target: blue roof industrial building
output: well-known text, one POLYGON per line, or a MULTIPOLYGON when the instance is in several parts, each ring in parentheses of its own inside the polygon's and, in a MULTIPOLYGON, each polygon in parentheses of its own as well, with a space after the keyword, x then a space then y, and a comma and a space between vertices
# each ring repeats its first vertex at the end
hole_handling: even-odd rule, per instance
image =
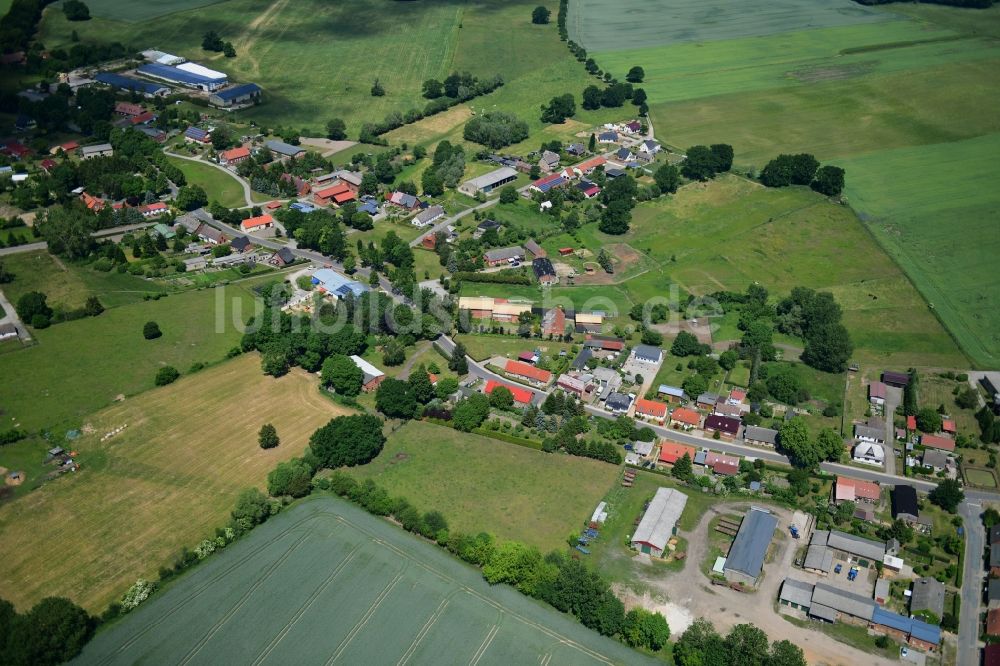
POLYGON ((147 63, 137 68, 136 72, 142 75, 193 88, 197 88, 207 91, 213 91, 224 86, 228 83, 227 78, 212 78, 170 66, 156 63, 147 63))

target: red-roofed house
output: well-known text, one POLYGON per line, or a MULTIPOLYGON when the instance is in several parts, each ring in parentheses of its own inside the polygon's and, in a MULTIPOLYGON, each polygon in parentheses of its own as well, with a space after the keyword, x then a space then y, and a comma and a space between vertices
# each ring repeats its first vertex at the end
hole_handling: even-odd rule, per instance
POLYGON ((532 394, 529 390, 506 384, 493 380, 489 380, 484 389, 484 393, 488 395, 492 393, 496 388, 501 387, 507 388, 512 394, 515 402, 524 405, 530 404, 532 398, 532 394))
POLYGON ((0 152, 8 155, 16 159, 22 159, 29 156, 34 152, 31 149, 17 141, 9 141, 0 148, 0 152))
POLYGON ((170 211, 168 207, 164 202, 154 202, 149 204, 138 207, 138 212, 145 218, 157 217, 170 211))
POLYGON ((421 244, 424 248, 432 251, 436 249, 437 241, 436 235, 431 234, 431 235, 424 236, 421 240, 421 244))
POLYGON ((884 405, 886 398, 887 388, 886 384, 880 381, 872 381, 868 387, 868 395, 870 403, 874 405, 884 405))
POLYGON ((908 415, 906 421, 906 427, 908 431, 914 432, 917 430, 916 419, 914 415, 908 415))
POLYGON ((686 454, 693 463, 696 453, 696 451, 694 447, 671 441, 664 441, 661 445, 659 455, 659 462, 672 465, 686 454))
POLYGON ((625 342, 620 339, 607 336, 600 336, 588 334, 585 339, 584 347, 596 348, 605 351, 623 351, 625 342))
POLYGON ((145 110, 143 106, 139 104, 120 101, 115 104, 115 112, 124 116, 137 116, 145 112, 145 110))
POLYGON ((264 207, 269 210, 276 210, 282 208, 282 203, 276 200, 267 203, 264 207))
POLYGON ((157 117, 156 113, 149 111, 145 112, 131 118, 130 122, 133 126, 140 125, 144 125, 154 121, 157 117))
POLYGON ((728 399, 728 402, 733 405, 739 405, 743 403, 746 397, 746 391, 742 389, 738 389, 734 388, 730 392, 728 399))
POLYGON ((635 416, 650 418, 661 424, 662 424, 666 416, 668 405, 665 403, 641 398, 636 400, 635 416))
POLYGON ((357 194, 351 189, 347 183, 339 182, 338 184, 321 190, 318 190, 313 193, 313 201, 318 205, 342 204, 357 198, 357 194))
POLYGON ((219 157, 220 163, 224 165, 233 164, 237 164, 250 158, 251 154, 249 148, 244 146, 220 152, 219 157))
POLYGON ((562 247, 564 248, 559 248, 558 251, 561 256, 566 256, 574 253, 574 248, 570 247, 562 247))
POLYGON ((578 164, 572 167, 574 172, 581 176, 590 174, 596 167, 605 165, 607 162, 606 158, 602 156, 596 156, 578 164))
POLYGON ((739 464, 738 460, 717 460, 712 466, 713 472, 721 476, 735 476, 739 474, 739 464))
POLYGON ((992 636, 1000 636, 1000 608, 994 608, 988 612, 986 623, 986 634, 992 636))
POLYGON ((80 195, 80 198, 87 208, 95 213, 101 212, 105 204, 104 200, 98 197, 95 197, 85 192, 80 195))
POLYGON ((51 170, 57 166, 57 164, 54 160, 50 159, 46 159, 41 161, 40 166, 46 173, 51 173, 51 170))
POLYGON ((920 439, 920 443, 925 447, 949 451, 954 451, 955 447, 955 441, 949 438, 937 435, 923 434, 920 439))
POLYGON ((560 307, 556 307, 548 310, 543 317, 542 322, 542 331, 543 335, 561 336, 565 334, 566 330, 566 319, 564 310, 560 307))
POLYGON ((682 427, 686 428, 693 427, 697 428, 700 424, 701 418, 699 413, 690 409, 680 407, 673 410, 670 417, 670 425, 676 427, 682 427))
POLYGON ((247 233, 265 230, 274 226, 274 218, 268 214, 263 214, 263 215, 252 217, 242 221, 240 227, 242 232, 247 233))
POLYGON ((949 433, 953 435, 957 432, 956 428, 956 424, 954 420, 942 420, 942 432, 949 433))
POLYGON ((77 141, 69 141, 50 148, 49 153, 52 155, 57 155, 61 151, 67 154, 71 153, 79 148, 79 145, 77 141))
POLYGON ((877 483, 848 478, 849 477, 838 476, 836 482, 834 493, 834 500, 838 503, 848 501, 854 502, 860 500, 873 503, 878 501, 880 497, 880 488, 877 483))
POLYGON ((519 361, 507 360, 505 367, 505 372, 510 375, 521 378, 538 385, 543 385, 548 384, 551 380, 552 376, 551 372, 533 366, 519 361))

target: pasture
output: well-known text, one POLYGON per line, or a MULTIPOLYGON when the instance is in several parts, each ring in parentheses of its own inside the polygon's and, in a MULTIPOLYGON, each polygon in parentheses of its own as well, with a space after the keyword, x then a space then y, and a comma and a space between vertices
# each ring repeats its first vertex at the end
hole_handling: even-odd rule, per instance
POLYGON ((488 586, 477 570, 452 558, 445 551, 334 497, 308 499, 262 525, 247 538, 220 553, 89 643, 78 661, 82 664, 119 664, 173 660, 181 656, 208 663, 365 663, 594 664, 654 663, 652 659, 587 629, 571 618, 531 600, 507 586, 488 586))
POLYGON ((453 529, 469 533, 488 532, 502 539, 511 539, 534 545, 545 551, 557 548, 589 518, 604 492, 614 481, 618 467, 594 460, 544 452, 423 422, 409 422, 391 434, 383 451, 372 463, 348 471, 358 479, 371 478, 395 495, 405 497, 422 510, 437 509, 445 515, 453 529))
POLYGON ((0 529, 5 537, 0 548, 5 564, 0 581, 6 597, 23 609, 45 596, 67 596, 94 613, 101 611, 139 577, 155 578, 156 572, 185 546, 192 547, 225 524, 236 497, 247 486, 260 486, 276 463, 302 453, 313 430, 345 410, 319 394, 315 378, 297 370, 277 380, 262 374, 256 353, 227 362, 98 412, 85 421, 86 434, 74 443, 81 470, 0 507, 0 529), (257 430, 267 422, 274 423, 282 443, 271 451, 258 448, 257 430), (101 436, 126 424, 127 429, 103 442, 101 436), (252 416, 245 408, 253 404, 252 416))
POLYGON ((0 381, 0 408, 11 425, 29 430, 48 429, 58 432, 76 426, 89 414, 110 404, 120 395, 131 396, 153 387, 154 375, 161 366, 170 365, 185 373, 194 362, 211 363, 221 360, 239 341, 242 334, 235 322, 244 322, 251 313, 252 295, 238 285, 222 289, 196 291, 173 295, 156 301, 139 302, 129 306, 109 309, 99 316, 59 324, 33 333, 39 344, 22 350, 0 355, 0 377, 17 377, 16 381, 0 381), (164 335, 156 340, 143 340, 142 327, 148 321, 156 321, 164 335))
POLYGON ((48 305, 72 309, 83 307, 88 297, 97 296, 106 308, 129 304, 141 301, 144 295, 157 294, 165 291, 162 285, 128 274, 95 271, 83 265, 61 262, 45 251, 26 252, 3 256, 2 262, 6 269, 15 276, 13 281, 4 285, 4 292, 13 304, 26 292, 39 291, 46 294, 48 305))
MULTIPOLYGON (((799 30, 890 21, 893 16, 844 0, 791 0, 746 11, 746 7, 721 0, 620 0, 612 4, 596 0, 578 0, 570 3, 567 24, 570 38, 596 53, 620 51, 627 46, 637 48, 692 42, 712 42, 785 33, 799 30), (621 39, 627 33, 628 39, 621 39)), ((604 57, 598 61, 603 65, 604 57)))
POLYGON ((92 16, 107 19, 129 22, 138 22, 151 20, 179 12, 185 12, 218 3, 221 0, 158 0, 154 3, 141 3, 118 0, 91 0, 88 4, 92 16))
POLYGON ((243 188, 239 181, 214 166, 189 160, 170 157, 168 161, 181 170, 189 184, 201 186, 208 194, 210 201, 215 201, 228 208, 241 208, 247 205, 243 188))
POLYGON ((996 257, 1000 255, 1000 236, 995 223, 1000 206, 1000 193, 995 186, 995 157, 1000 148, 1000 133, 979 138, 943 144, 880 151, 838 161, 849 172, 847 194, 881 244, 906 271, 928 302, 972 359, 984 367, 995 367, 1000 360, 1000 281, 995 270, 996 257))
POLYGON ((778 299, 797 285, 832 291, 845 310, 845 322, 853 336, 858 356, 865 360, 946 367, 961 366, 965 359, 902 272, 871 237, 849 208, 833 205, 804 188, 768 189, 732 175, 707 183, 686 185, 673 197, 639 205, 634 212, 632 229, 623 239, 632 246, 662 262, 659 269, 648 272, 622 285, 635 303, 656 297, 674 298, 671 293, 703 295, 722 289, 741 291, 757 279, 778 299))

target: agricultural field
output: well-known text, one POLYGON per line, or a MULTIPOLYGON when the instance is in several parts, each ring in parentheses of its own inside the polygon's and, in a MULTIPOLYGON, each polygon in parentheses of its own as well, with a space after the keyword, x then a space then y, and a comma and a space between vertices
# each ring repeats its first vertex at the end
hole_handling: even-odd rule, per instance
POLYGON ((96 637, 78 658, 80 664, 157 662, 183 655, 206 663, 315 662, 342 660, 346 663, 457 663, 636 664, 656 662, 586 628, 568 616, 534 602, 508 586, 489 586, 477 570, 456 560, 441 549, 334 497, 312 498, 271 519, 246 538, 206 562, 112 628, 96 637))
MULTIPOLYGON (((851 2, 789 3, 766 13, 690 2, 664 12, 655 1, 626 12, 586 0, 572 6, 570 30, 604 69, 621 76, 632 65, 644 66, 652 116, 660 140, 679 147, 723 141, 734 145, 738 169, 758 169, 779 152, 808 152, 847 169, 847 198, 878 242, 905 271, 905 279, 886 279, 876 274, 862 283, 829 287, 853 303, 845 317, 859 347, 870 349, 874 361, 891 363, 894 350, 908 350, 907 362, 923 365, 992 367, 1000 358, 1000 343, 991 314, 999 309, 989 299, 999 289, 988 259, 996 254, 995 235, 985 231, 997 208, 986 156, 996 153, 1000 120, 991 111, 1000 101, 1000 87, 994 73, 1000 60, 1000 8, 980 11, 924 6, 865 8, 851 2), (942 321, 952 339, 943 341, 934 318, 942 321), (932 342, 922 335, 928 323, 935 331, 932 342), (958 345, 967 361, 953 352, 958 345), (919 324, 904 313, 918 314, 919 324)), ((836 244, 812 237, 813 247, 834 249, 836 244)))
POLYGON ((463 532, 488 532, 502 539, 512 539, 539 547, 543 552, 557 548, 586 521, 618 473, 617 467, 596 460, 546 453, 512 444, 423 422, 410 422, 393 432, 381 454, 370 464, 349 470, 357 479, 371 478, 395 495, 405 497, 422 510, 440 510, 453 528, 463 532))
POLYGON ((78 426, 87 415, 110 404, 119 396, 131 396, 153 387, 154 375, 161 366, 170 365, 185 373, 194 362, 211 363, 221 360, 239 341, 242 334, 236 325, 252 314, 253 295, 239 285, 221 289, 194 291, 107 310, 99 316, 62 323, 33 332, 38 344, 22 350, 0 355, 0 376, 17 378, 16 382, 0 382, 0 407, 11 426, 28 430, 51 429, 56 432, 78 426), (147 321, 156 321, 164 335, 156 340, 143 340, 142 329, 147 321))
POLYGON ((82 308, 89 296, 97 296, 104 307, 109 308, 141 301, 143 296, 162 293, 166 290, 160 284, 128 274, 95 271, 86 266, 60 261, 45 251, 6 255, 1 259, 5 269, 15 276, 13 281, 2 286, 9 300, 14 304, 26 292, 39 291, 46 294, 48 304, 52 307, 60 306, 66 309, 82 308))
POLYGON ((260 486, 276 463, 302 453, 314 429, 346 410, 320 395, 315 378, 297 369, 279 380, 261 374, 258 355, 250 354, 202 371, 170 385, 121 402, 86 418, 83 435, 72 444, 82 469, 0 507, 0 531, 5 535, 0 549, 5 565, 0 580, 5 597, 23 609, 45 596, 67 596, 90 611, 99 613, 138 577, 155 578, 156 572, 185 546, 193 547, 225 523, 238 493, 247 486, 260 486), (271 451, 258 448, 257 430, 267 422, 274 423, 282 443, 271 451), (104 435, 124 425, 124 431, 102 442, 104 435), (245 408, 251 404, 255 406, 251 416, 245 408))
POLYGON ((93 0, 87 4, 92 16, 101 18, 127 22, 138 22, 150 20, 178 12, 184 12, 205 7, 219 2, 219 0, 159 0, 155 3, 144 3, 124 2, 120 0, 93 0))
POLYGON ((240 182, 233 177, 213 166, 188 160, 170 157, 168 161, 181 170, 188 184, 201 186, 208 193, 209 201, 215 201, 228 208, 240 208, 247 205, 243 188, 240 182))

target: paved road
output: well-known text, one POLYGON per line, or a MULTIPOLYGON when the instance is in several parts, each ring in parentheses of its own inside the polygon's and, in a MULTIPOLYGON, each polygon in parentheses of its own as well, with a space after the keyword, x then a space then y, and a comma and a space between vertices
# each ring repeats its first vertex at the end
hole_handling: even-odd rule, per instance
POLYGON ((980 605, 986 574, 983 564, 983 557, 986 537, 985 530, 980 517, 982 505, 972 502, 965 502, 959 508, 959 513, 963 517, 966 531, 966 543, 961 600, 960 623, 957 644, 958 648, 957 663, 962 665, 979 663, 979 623, 980 605))
POLYGON ((183 155, 165 150, 164 153, 169 156, 206 165, 219 170, 227 174, 239 182, 243 189, 246 207, 250 207, 255 205, 252 198, 252 190, 248 181, 234 172, 216 163, 199 158, 183 155))
POLYGON ((41 241, 12 247, 0 248, 0 256, 15 254, 47 249, 47 244, 45 241, 41 241))

